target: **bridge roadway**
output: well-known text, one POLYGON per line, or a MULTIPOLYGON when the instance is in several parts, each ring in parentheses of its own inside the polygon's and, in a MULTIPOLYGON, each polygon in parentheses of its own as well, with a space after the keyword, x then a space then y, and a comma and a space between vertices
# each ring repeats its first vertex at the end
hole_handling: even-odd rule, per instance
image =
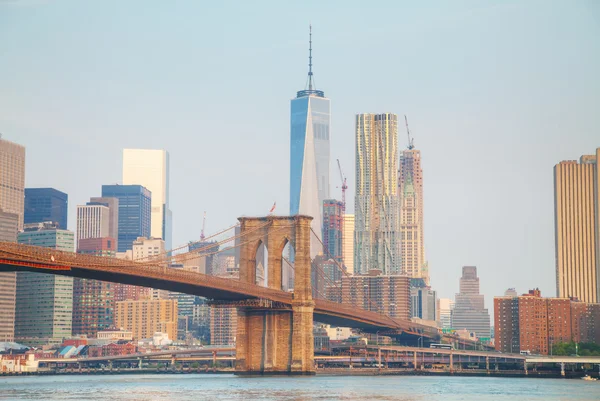
MULTIPOLYGON (((142 286, 196 295, 219 301, 240 302, 250 299, 265 301, 265 308, 279 307, 290 308, 292 301, 292 293, 241 282, 236 280, 217 277, 195 272, 167 268, 164 262, 140 262, 72 253, 47 248, 14 243, 0 242, 0 272, 25 271, 60 275, 142 286)), ((436 340, 440 338, 438 330, 432 327, 386 316, 352 306, 315 298, 314 320, 332 325, 358 328, 368 332, 374 332, 385 330, 390 333, 417 335, 436 340)))

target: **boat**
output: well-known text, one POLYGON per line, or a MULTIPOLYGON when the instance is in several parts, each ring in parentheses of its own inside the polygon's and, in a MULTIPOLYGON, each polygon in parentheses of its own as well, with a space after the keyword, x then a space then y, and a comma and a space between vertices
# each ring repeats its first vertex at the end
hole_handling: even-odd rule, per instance
POLYGON ((586 374, 586 375, 582 377, 583 380, 590 381, 596 381, 599 379, 595 378, 594 378, 586 374))

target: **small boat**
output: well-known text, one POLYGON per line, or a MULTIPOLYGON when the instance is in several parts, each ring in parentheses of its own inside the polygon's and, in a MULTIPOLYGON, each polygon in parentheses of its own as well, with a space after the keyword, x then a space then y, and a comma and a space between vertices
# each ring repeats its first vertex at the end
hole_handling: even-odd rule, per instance
POLYGON ((599 379, 595 378, 594 378, 586 374, 586 375, 582 377, 583 380, 590 381, 596 381, 599 379))

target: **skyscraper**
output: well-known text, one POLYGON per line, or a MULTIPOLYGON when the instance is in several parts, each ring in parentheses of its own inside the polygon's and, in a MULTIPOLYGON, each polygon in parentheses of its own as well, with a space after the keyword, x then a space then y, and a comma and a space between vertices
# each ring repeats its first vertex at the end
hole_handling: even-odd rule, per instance
POLYGON ((354 236, 355 222, 353 214, 344 214, 343 239, 343 263, 346 268, 346 271, 350 274, 354 274, 354 236))
POLYGON ((401 242, 400 247, 401 263, 403 272, 414 278, 422 278, 429 284, 429 275, 424 253, 423 216, 423 184, 420 151, 413 148, 412 141, 409 141, 409 148, 402 151, 400 157, 398 179, 398 192, 400 207, 399 213, 401 242))
POLYGON ((133 243, 138 237, 149 237, 151 228, 151 191, 140 185, 102 185, 102 197, 110 197, 119 199, 118 234, 118 252, 124 252, 132 249, 133 243))
POLYGON ((24 224, 47 222, 48 221, 58 224, 57 228, 67 230, 68 204, 68 195, 61 191, 51 188, 25 188, 25 199, 24 224))
POLYGON ((169 204, 169 186, 170 178, 169 153, 164 150, 136 149, 123 149, 123 185, 141 185, 148 189, 152 194, 151 208, 151 233, 146 237, 162 238, 165 242, 166 249, 172 249, 172 214, 169 204))
MULTIPOLYGON (((15 337, 16 341, 31 346, 40 346, 48 343, 59 344, 66 337, 70 337, 72 332, 73 282, 73 278, 56 275, 26 272, 20 272, 17 278, 15 337)), ((74 248, 74 233, 70 231, 56 228, 58 224, 48 223, 27 224, 22 232, 18 234, 18 243, 46 247, 64 251, 73 252, 74 248)))
MULTIPOLYGON (((324 96, 324 92, 315 88, 312 69, 312 34, 310 37, 309 56, 308 89, 298 91, 296 98, 291 100, 291 121, 290 130, 291 136, 290 159, 290 215, 299 214, 313 216, 311 227, 319 237, 322 233, 322 217, 321 210, 324 200, 329 198, 330 142, 330 100, 324 96)), ((319 243, 311 242, 311 251, 314 255, 318 253, 319 243)))
POLYGON ((600 158, 600 148, 597 147, 595 155, 582 155, 579 164, 575 161, 564 161, 554 166, 555 239, 557 296, 563 298, 575 297, 584 302, 600 303, 600 158))
POLYGON ((341 266, 343 262, 343 242, 344 224, 343 203, 333 199, 324 200, 323 207, 323 238, 322 240, 326 251, 324 253, 327 259, 331 258, 337 262, 341 266))
POLYGON ((397 178, 398 174, 397 163, 397 115, 390 113, 382 114, 360 114, 356 116, 356 175, 354 269, 355 273, 363 274, 372 269, 379 269, 385 274, 399 274, 401 270, 401 259, 399 254, 398 231, 398 213, 397 178))
MULTIPOLYGON (((17 231, 22 228, 24 217, 24 194, 25 172, 25 148, 15 143, 2 139, 0 134, 0 211, 2 222, 0 232, 1 240, 16 242, 17 231)), ((0 341, 13 341, 14 335, 15 302, 16 290, 16 273, 11 272, 7 273, 0 273, 0 341)))
POLYGON ((118 198, 104 197, 92 197, 86 205, 97 205, 95 204, 103 205, 109 208, 109 232, 108 236, 114 239, 118 249, 118 227, 119 219, 118 220, 119 212, 119 202, 118 198))
POLYGON ((100 238, 109 236, 109 207, 99 204, 91 204, 86 205, 77 205, 77 241, 89 238, 100 238))
POLYGON ((455 297, 455 305, 451 315, 452 328, 459 330, 465 329, 472 332, 475 332, 477 337, 490 338, 490 317, 488 311, 484 306, 484 295, 480 295, 479 283, 479 279, 477 275, 477 268, 474 266, 464 266, 462 269, 462 276, 460 279, 460 285, 459 292, 455 297))

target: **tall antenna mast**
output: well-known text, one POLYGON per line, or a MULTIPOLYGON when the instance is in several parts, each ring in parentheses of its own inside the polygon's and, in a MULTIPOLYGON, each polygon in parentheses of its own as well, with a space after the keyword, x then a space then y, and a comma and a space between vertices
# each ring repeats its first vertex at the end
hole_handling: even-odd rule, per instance
POLYGON ((309 28, 309 70, 308 74, 309 78, 309 90, 313 90, 312 89, 313 84, 312 79, 313 74, 312 69, 312 26, 310 23, 309 28))

